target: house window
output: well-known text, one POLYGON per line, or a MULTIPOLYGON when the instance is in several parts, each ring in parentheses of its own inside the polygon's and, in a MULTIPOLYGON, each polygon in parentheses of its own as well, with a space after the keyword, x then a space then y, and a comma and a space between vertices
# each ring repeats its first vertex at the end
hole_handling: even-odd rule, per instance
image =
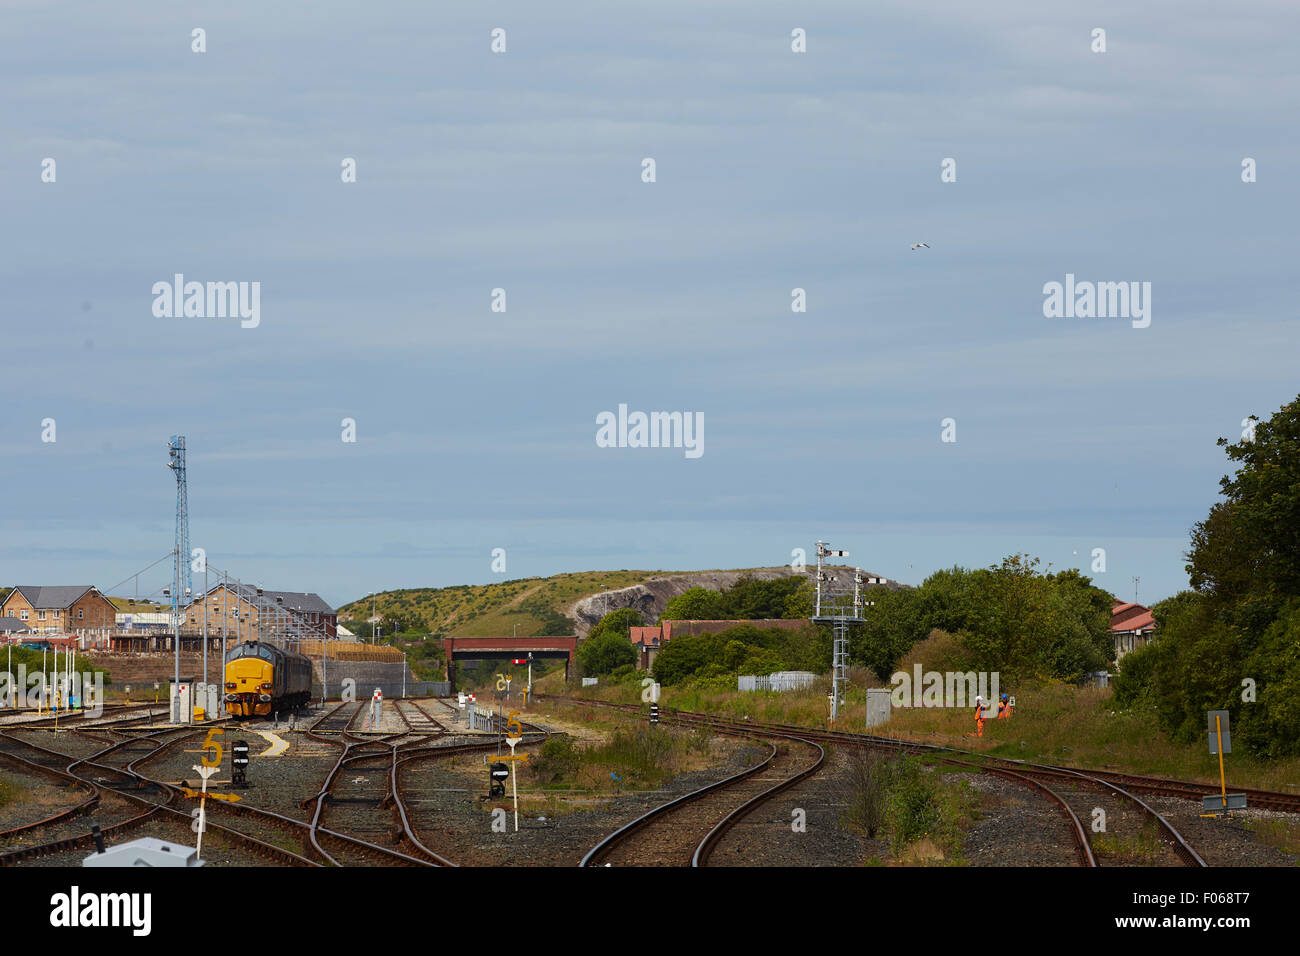
POLYGON ((80 608, 82 609, 78 609, 78 619, 80 620, 84 619, 84 608, 80 608))
POLYGON ((60 616, 61 612, 57 609, 53 611, 53 618, 57 620, 60 616))
POLYGON ((24 609, 20 611, 20 619, 24 621, 28 620, 30 618, 28 617, 29 613, 28 610, 24 609))
POLYGON ((43 621, 45 620, 45 611, 41 610, 43 611, 38 611, 38 620, 43 621))

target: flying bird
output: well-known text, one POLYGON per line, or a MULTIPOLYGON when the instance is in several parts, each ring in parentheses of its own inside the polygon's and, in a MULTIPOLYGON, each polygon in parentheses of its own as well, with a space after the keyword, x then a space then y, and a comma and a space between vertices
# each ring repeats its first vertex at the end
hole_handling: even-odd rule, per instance
POLYGON ((919 242, 917 243, 913 243, 910 248, 914 251, 919 248, 930 248, 928 244, 923 242, 919 242))

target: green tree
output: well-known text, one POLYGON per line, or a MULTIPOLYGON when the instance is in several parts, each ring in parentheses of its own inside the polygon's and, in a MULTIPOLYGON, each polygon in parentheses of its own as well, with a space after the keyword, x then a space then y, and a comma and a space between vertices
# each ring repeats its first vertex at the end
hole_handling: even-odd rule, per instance
POLYGON ((616 629, 607 629, 585 639, 578 648, 578 659, 584 674, 588 676, 600 676, 608 674, 622 665, 636 665, 637 653, 625 635, 620 635, 616 629))
POLYGON ((588 634, 588 638, 607 632, 619 634, 625 641, 630 641, 630 628, 634 626, 641 626, 645 623, 641 612, 632 608, 621 608, 606 614, 592 629, 588 634))
POLYGON ((904 589, 894 590, 884 587, 872 587, 865 592, 863 614, 866 623, 860 632, 856 631, 851 635, 850 648, 851 662, 869 667, 883 680, 895 669, 900 658, 916 643, 928 635, 930 627, 925 617, 923 603, 923 592, 918 589, 904 589))
POLYGON ((715 635, 681 635, 665 643, 656 655, 652 670, 656 681, 666 685, 675 685, 683 682, 710 662, 710 639, 715 635))
POLYGON ((792 605, 799 609, 801 598, 806 598, 807 580, 802 576, 787 576, 766 580, 758 579, 745 574, 720 595, 718 611, 722 619, 783 619, 792 605))
POLYGON ((1219 482, 1224 499, 1212 505, 1205 519, 1192 528, 1187 568, 1192 590, 1156 605, 1157 639, 1147 648, 1122 660, 1115 694, 1124 703, 1151 707, 1164 729, 1180 741, 1199 740, 1205 731, 1205 710, 1228 709, 1235 735, 1248 752, 1266 759, 1300 754, 1300 568, 1300 401, 1298 397, 1255 426, 1253 438, 1233 443, 1219 439, 1236 471, 1219 482))
POLYGON ((701 587, 693 587, 666 602, 664 611, 659 618, 660 622, 667 620, 719 620, 720 593, 701 587))

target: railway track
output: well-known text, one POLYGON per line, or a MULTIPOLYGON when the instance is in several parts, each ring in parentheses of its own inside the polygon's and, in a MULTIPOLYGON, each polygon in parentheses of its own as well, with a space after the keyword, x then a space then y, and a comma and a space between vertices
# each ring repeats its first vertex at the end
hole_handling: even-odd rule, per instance
MULTIPOLYGON (((102 836, 111 839, 127 834, 148 822, 163 819, 190 824, 191 814, 172 805, 182 796, 177 788, 145 776, 138 767, 175 746, 207 733, 207 728, 197 731, 188 728, 155 732, 148 738, 131 737, 101 750, 87 758, 75 758, 23 741, 25 747, 44 752, 47 769, 54 767, 61 758, 66 768, 58 773, 65 782, 93 788, 94 796, 53 821, 56 837, 0 853, 0 867, 94 847, 94 835, 88 824, 63 825, 74 817, 96 808, 102 836), (120 768, 105 761, 125 757, 130 759, 120 768), (123 817, 104 825, 107 813, 123 817)), ((258 858, 287 865, 310 865, 310 860, 244 833, 209 822, 208 829, 258 858)), ((22 840, 39 829, 44 838, 52 825, 50 820, 5 831, 0 837, 22 840)))
POLYGON ((427 735, 443 735, 449 732, 447 728, 430 714, 417 700, 400 700, 395 702, 397 706, 399 715, 411 733, 427 735))
MULTIPOLYGON (((1119 813, 1108 813, 1108 819, 1128 822, 1130 813, 1135 813, 1143 821, 1138 825, 1153 824, 1159 834, 1158 839, 1171 853, 1175 861, 1188 866, 1205 867, 1206 863, 1168 819, 1135 794, 1097 775, 1068 768, 1057 768, 1013 761, 1003 761, 994 766, 941 757, 945 762, 963 764, 985 773, 991 773, 1035 790, 1053 803, 1066 819, 1080 865, 1091 868, 1101 865, 1092 842, 1091 828, 1084 826, 1078 814, 1078 808, 1089 817, 1097 803, 1073 799, 1078 784, 1099 793, 1118 805, 1119 813), (1043 777, 1076 785, 1060 793, 1042 781, 1043 777)), ((878 747, 883 740, 896 745, 894 739, 832 732, 829 738, 842 745, 878 747)), ((704 723, 714 726, 748 726, 747 724, 710 718, 706 715, 693 715, 686 719, 688 723, 704 723)), ((925 745, 920 752, 946 751, 950 749, 925 745)), ((955 751, 964 755, 979 758, 983 756, 966 751, 955 751)))
MULTIPOLYGON (((1074 844, 1076 856, 1080 866, 1088 868, 1098 867, 1098 862, 1089 839, 1087 830, 1071 804, 1060 793, 1038 780, 1013 770, 998 768, 985 768, 984 772, 1007 779, 1012 782, 1036 791, 1049 800, 1067 821, 1074 844)), ((943 758, 945 763, 967 767, 971 766, 964 761, 951 758, 943 758)))
POLYGON ((106 727, 145 722, 166 714, 166 708, 151 704, 133 704, 129 705, 106 705, 100 714, 90 714, 81 710, 64 712, 57 715, 42 716, 4 724, 5 729, 77 729, 85 727, 106 727))
MULTIPOLYGON (((359 804, 370 809, 378 808, 384 799, 386 788, 376 787, 365 774, 365 761, 386 758, 389 750, 396 752, 397 744, 385 744, 388 740, 402 735, 388 735, 363 739, 349 733, 352 724, 361 715, 365 702, 342 703, 318 720, 306 734, 311 739, 341 747, 339 755, 318 793, 302 801, 303 808, 313 810, 306 834, 312 848, 328 865, 341 866, 351 863, 368 864, 377 856, 402 865, 429 865, 427 861, 395 851, 369 840, 354 838, 355 842, 341 845, 335 840, 330 844, 336 853, 330 853, 324 846, 337 831, 324 826, 329 805, 359 804), (349 782, 344 773, 349 769, 359 772, 349 782)), ((369 814, 363 814, 363 821, 352 824, 370 830, 369 814)), ((387 773, 384 764, 369 768, 376 772, 387 773)), ((394 843, 394 834, 388 832, 387 838, 394 843)))
MULTIPOLYGON (((859 745, 869 744, 911 753, 953 754, 1018 770, 1037 767, 1055 771, 1070 770, 1115 783, 1130 791, 1181 798, 1199 803, 1202 797, 1217 791, 1217 786, 1154 776, 1079 767, 1039 764, 938 745, 922 743, 895 738, 841 731, 820 730, 796 725, 769 722, 739 721, 702 714, 661 709, 661 718, 680 717, 749 728, 767 729, 796 734, 823 742, 859 745)), ((1280 811, 1300 813, 1300 794, 1234 786, 1234 791, 1248 794, 1251 804, 1280 811)), ((640 713, 640 705, 618 704, 591 699, 546 695, 551 699, 640 713)))
MULTIPOLYGON (((1084 826, 1070 797, 1081 786, 1100 792, 1112 801, 1117 801, 1156 828, 1159 842, 1183 865, 1205 867, 1205 861, 1167 819, 1132 791, 1141 788, 1156 794, 1199 800, 1205 792, 1188 783, 1130 774, 1111 774, 987 757, 982 754, 929 744, 921 744, 885 737, 836 731, 821 731, 781 724, 733 720, 689 712, 661 711, 661 720, 757 733, 774 731, 795 734, 807 740, 851 746, 880 748, 904 753, 931 754, 1032 788, 1052 802, 1066 820, 1081 866, 1099 866, 1088 828, 1084 826), (1062 793, 1045 783, 1044 778, 1073 784, 1062 793), (1117 777, 1131 784, 1125 788, 1109 778, 1117 777)), ((1276 804, 1300 810, 1300 797, 1261 790, 1276 804)), ((640 713, 638 705, 620 705, 580 698, 558 698, 576 703, 591 704, 640 713)))
POLYGON ((312 736, 324 733, 344 733, 350 728, 351 724, 361 712, 362 702, 342 702, 316 720, 307 730, 308 735, 312 736))
MULTIPOLYGON (((1001 770, 1001 774, 1015 773, 1034 781, 1044 790, 1049 790, 1040 780, 1047 778, 1063 786, 1063 794, 1054 794, 1058 798, 1082 809, 1085 815, 1090 815, 1098 806, 1098 797, 1112 808, 1107 811, 1107 831, 1117 819, 1124 820, 1135 813, 1140 821, 1139 826, 1154 825, 1158 841, 1182 865, 1197 867, 1207 867, 1205 862, 1167 818, 1135 794, 1099 776, 1070 769, 1027 766, 1014 771, 1001 770)), ((1090 840, 1091 827, 1082 832, 1090 840)))
MULTIPOLYGON (((430 739, 446 734, 445 728, 415 700, 394 707, 407 729, 402 733, 364 737, 350 732, 365 703, 343 703, 319 717, 307 735, 340 748, 340 754, 321 792, 302 803, 313 810, 310 822, 240 803, 209 801, 207 830, 263 859, 283 865, 306 866, 333 865, 455 865, 423 844, 403 795, 399 768, 415 761, 450 757, 495 746, 495 740, 483 740, 452 746, 433 744, 430 739), (390 846, 326 824, 326 812, 337 812, 349 806, 362 809, 362 819, 345 821, 365 833, 379 833, 390 846), (373 777, 376 785, 364 794, 346 792, 346 784, 360 776, 373 777), (390 810, 392 825, 375 827, 375 809, 390 810), (301 853, 277 845, 286 835, 301 846, 301 853)), ((104 731, 123 737, 80 758, 0 731, 0 759, 23 770, 83 791, 84 799, 50 817, 0 833, 0 842, 19 842, 39 833, 43 842, 0 850, 0 865, 10 865, 93 847, 90 820, 74 822, 92 812, 110 841, 152 821, 190 821, 190 814, 176 806, 181 794, 175 786, 145 774, 142 768, 175 746, 204 734, 210 725, 198 730, 187 728, 129 734, 109 727, 104 731)), ((102 739, 72 728, 70 733, 102 743, 102 739)), ((532 732, 528 741, 535 743, 545 736, 532 732)))
POLYGON ((760 805, 819 770, 826 761, 823 746, 799 736, 741 730, 730 733, 764 742, 770 752, 759 762, 738 773, 664 803, 608 835, 585 855, 578 866, 617 865, 646 866, 706 866, 709 856, 731 828, 760 805))
POLYGON ((340 747, 340 754, 318 793, 302 801, 303 808, 313 811, 306 835, 314 852, 330 865, 373 864, 376 859, 402 865, 455 865, 426 846, 417 833, 401 790, 399 767, 413 760, 443 758, 496 746, 495 740, 455 745, 430 744, 429 737, 445 735, 445 729, 413 701, 398 701, 395 709, 407 730, 389 735, 361 737, 349 731, 365 704, 343 704, 324 715, 308 733, 308 737, 340 747), (328 816, 344 817, 345 832, 324 825, 328 816), (386 824, 376 820, 374 810, 389 809, 391 817, 386 824), (361 833, 388 841, 388 846, 360 837, 361 833), (392 848, 399 844, 408 846, 410 854, 392 848))
MULTIPOLYGON (((406 804, 401 779, 402 770, 417 762, 441 759, 472 753, 479 753, 496 747, 496 741, 489 740, 455 745, 423 747, 394 753, 394 762, 389 780, 392 788, 388 801, 398 818, 405 839, 415 851, 424 855, 437 865, 453 866, 457 865, 428 847, 420 832, 420 817, 406 804)), ((526 731, 519 748, 541 744, 546 738, 546 733, 541 731, 526 731)))

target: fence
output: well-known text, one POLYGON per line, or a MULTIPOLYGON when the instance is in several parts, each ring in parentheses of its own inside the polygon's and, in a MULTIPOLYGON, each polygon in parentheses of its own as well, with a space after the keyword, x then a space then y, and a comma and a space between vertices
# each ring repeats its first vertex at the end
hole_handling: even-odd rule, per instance
MULTIPOLYGON (((385 645, 371 645, 341 641, 325 641, 328 658, 332 660, 367 662, 401 662, 405 657, 398 648, 385 645)), ((298 646, 299 653, 316 660, 321 659, 322 641, 315 639, 303 639, 298 646)))
POLYGON ((746 675, 738 676, 738 691, 775 691, 782 692, 810 688, 818 676, 811 672, 787 671, 789 672, 776 672, 769 675, 746 675))

